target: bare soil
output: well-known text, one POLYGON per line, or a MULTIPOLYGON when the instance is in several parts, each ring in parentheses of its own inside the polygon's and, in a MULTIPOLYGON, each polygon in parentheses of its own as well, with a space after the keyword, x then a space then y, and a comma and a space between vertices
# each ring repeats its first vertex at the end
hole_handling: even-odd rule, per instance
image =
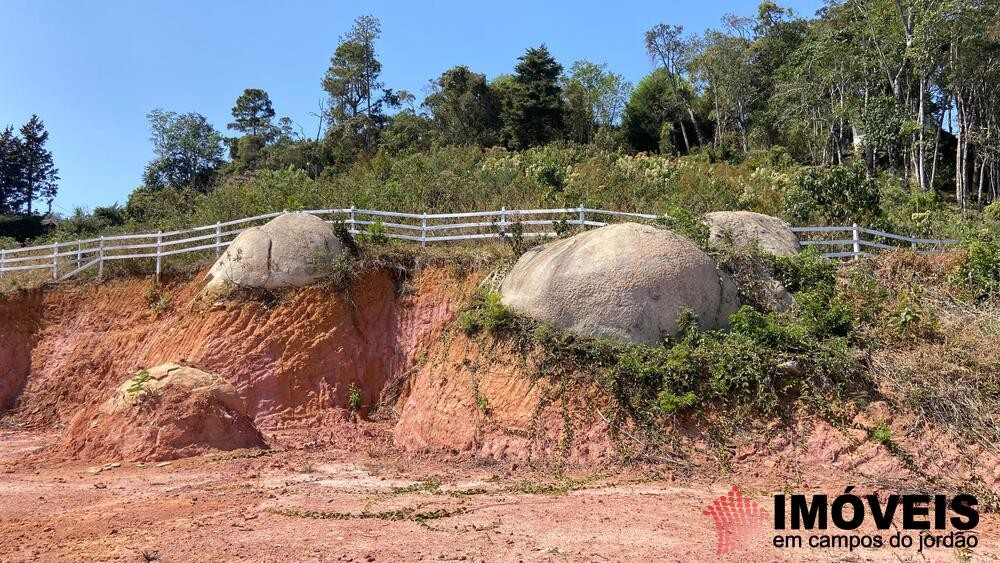
MULTIPOLYGON (((737 482, 766 509, 775 484, 774 471, 747 471, 726 476, 685 478, 668 471, 606 469, 563 475, 535 471, 524 465, 457 461, 446 458, 397 456, 389 449, 386 429, 375 423, 358 429, 349 447, 308 441, 309 435, 290 433, 270 437, 277 445, 272 451, 246 450, 174 460, 167 465, 126 463, 93 466, 79 463, 51 464, 35 454, 57 440, 57 433, 6 431, 0 441, 0 552, 2 561, 144 561, 144 557, 167 561, 702 561, 715 560, 716 538, 710 521, 701 511, 737 482), (292 449, 281 449, 285 441, 305 444, 292 449)), ((776 550, 765 535, 745 550, 721 559, 735 561, 962 561, 966 553, 941 547, 921 554, 903 550, 776 550)), ((990 561, 1000 556, 1000 520, 988 513, 977 529, 981 545, 971 554, 972 560, 990 561)), ((831 468, 828 475, 816 476, 803 491, 837 493, 856 480, 831 468)))

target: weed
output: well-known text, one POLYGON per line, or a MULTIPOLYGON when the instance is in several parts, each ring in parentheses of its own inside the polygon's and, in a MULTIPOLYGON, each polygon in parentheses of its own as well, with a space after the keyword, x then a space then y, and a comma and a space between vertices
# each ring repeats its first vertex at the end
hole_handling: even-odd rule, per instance
POLYGON ((374 221, 366 227, 365 234, 368 241, 375 245, 384 246, 390 242, 387 229, 382 221, 374 221))
POLYGON ((875 422, 875 426, 869 430, 869 434, 872 441, 883 445, 892 443, 892 435, 891 430, 885 422, 880 420, 875 422))
POLYGON ((459 327, 468 335, 473 335, 483 332, 491 334, 498 334, 514 328, 516 317, 505 307, 501 303, 501 296, 499 292, 490 292, 479 298, 476 306, 462 313, 459 319, 459 327))
POLYGON ((360 387, 354 382, 352 382, 349 387, 348 392, 348 405, 350 409, 355 412, 361 411, 362 403, 362 395, 360 387))
POLYGON ((130 384, 126 391, 129 395, 134 395, 143 392, 145 389, 145 384, 150 380, 151 376, 148 370, 141 370, 130 380, 130 384))
POLYGON ((162 286, 155 281, 148 284, 144 292, 144 298, 149 306, 154 312, 157 317, 169 310, 172 306, 172 296, 163 292, 162 286))

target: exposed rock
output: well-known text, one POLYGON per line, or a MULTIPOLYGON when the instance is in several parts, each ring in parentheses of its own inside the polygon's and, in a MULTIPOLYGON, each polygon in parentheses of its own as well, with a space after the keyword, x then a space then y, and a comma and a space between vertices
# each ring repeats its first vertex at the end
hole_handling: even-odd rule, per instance
POLYGON ((644 225, 627 223, 604 227, 531 249, 522 256, 502 283, 502 303, 515 311, 585 336, 612 338, 623 342, 653 344, 664 336, 676 334, 678 313, 685 308, 695 311, 702 329, 727 327, 729 315, 739 307, 736 287, 728 276, 717 269, 715 262, 692 242, 679 234, 644 225))
POLYGON ((801 249, 798 237, 792 232, 789 224, 776 217, 748 211, 719 211, 705 214, 704 218, 710 229, 710 241, 719 243, 730 237, 736 245, 748 245, 756 243, 759 247, 776 255, 787 255, 799 253, 801 249))
POLYGON ((142 372, 121 384, 110 399, 102 404, 83 409, 71 422, 58 447, 64 454, 81 459, 122 459, 130 461, 153 461, 197 455, 212 449, 225 450, 267 447, 263 437, 246 414, 234 387, 220 377, 194 368, 172 364, 165 364, 142 372))
POLYGON ((291 213, 282 215, 262 226, 250 228, 237 236, 224 253, 216 262, 205 279, 205 291, 209 293, 215 292, 230 284, 246 288, 273 288, 308 285, 318 280, 322 275, 315 266, 318 257, 336 257, 342 253, 342 246, 331 227, 319 218, 306 213, 291 213))

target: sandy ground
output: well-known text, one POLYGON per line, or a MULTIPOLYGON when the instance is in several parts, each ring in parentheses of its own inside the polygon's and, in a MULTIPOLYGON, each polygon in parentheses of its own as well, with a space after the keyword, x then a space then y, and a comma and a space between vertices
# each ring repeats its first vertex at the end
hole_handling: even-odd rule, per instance
MULTIPOLYGON (((127 463, 95 466, 46 462, 38 453, 57 439, 57 433, 4 431, 0 440, 0 559, 6 561, 715 561, 716 538, 709 519, 701 514, 713 499, 725 493, 739 477, 686 480, 647 471, 619 470, 561 476, 524 467, 396 456, 373 447, 243 451, 181 459, 164 465, 127 463)), ((998 554, 996 516, 989 514, 979 526, 980 546, 971 552, 940 548, 922 554, 881 550, 776 550, 762 536, 746 550, 720 558, 732 561, 866 561, 937 561, 992 560, 998 554)), ((750 493, 768 509, 771 493, 750 488, 750 493)))

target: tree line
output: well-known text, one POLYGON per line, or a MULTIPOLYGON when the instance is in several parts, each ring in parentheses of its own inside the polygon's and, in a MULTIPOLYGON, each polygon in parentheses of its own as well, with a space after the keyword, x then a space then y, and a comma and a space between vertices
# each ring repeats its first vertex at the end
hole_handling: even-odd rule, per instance
MULTIPOLYGON (((227 177, 260 170, 300 169, 314 179, 337 173, 380 153, 403 155, 450 144, 521 150, 556 142, 596 145, 609 151, 677 155, 702 154, 713 160, 738 161, 763 151, 805 166, 844 165, 856 168, 864 179, 888 174, 918 191, 951 193, 963 210, 970 203, 982 206, 996 199, 1000 183, 1000 66, 1000 5, 994 0, 830 0, 810 19, 768 0, 751 16, 725 15, 721 27, 694 34, 668 22, 655 24, 641 38, 653 70, 634 85, 602 64, 579 60, 564 68, 543 44, 526 50, 509 72, 491 79, 465 65, 454 66, 428 82, 425 98, 386 86, 376 46, 383 33, 378 18, 361 15, 340 39, 320 84, 325 96, 315 112, 316 126, 309 132, 286 117, 278 118, 267 91, 247 88, 232 107, 231 138, 219 132, 200 114, 154 110, 148 114, 155 157, 143 174, 144 192, 183 187, 205 192, 227 177)), ((54 196, 54 168, 46 181, 31 181, 4 210, 29 212, 32 200, 54 196)))

